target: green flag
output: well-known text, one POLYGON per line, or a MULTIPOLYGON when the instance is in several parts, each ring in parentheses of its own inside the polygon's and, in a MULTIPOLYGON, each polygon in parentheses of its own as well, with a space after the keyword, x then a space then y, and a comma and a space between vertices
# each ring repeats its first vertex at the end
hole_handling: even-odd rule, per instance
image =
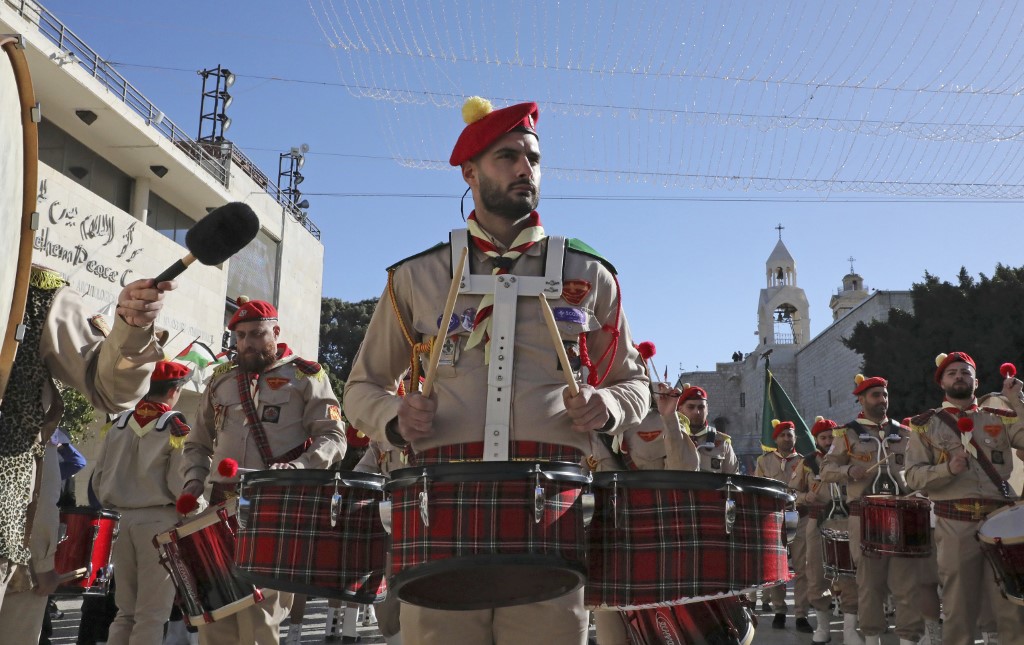
POLYGON ((796 451, 803 455, 809 455, 816 450, 815 442, 807 426, 783 388, 781 384, 776 381, 766 362, 765 373, 765 394, 762 418, 762 431, 761 444, 764 451, 771 451, 776 449, 776 444, 772 437, 773 431, 772 420, 789 421, 793 422, 795 426, 796 444, 796 451))

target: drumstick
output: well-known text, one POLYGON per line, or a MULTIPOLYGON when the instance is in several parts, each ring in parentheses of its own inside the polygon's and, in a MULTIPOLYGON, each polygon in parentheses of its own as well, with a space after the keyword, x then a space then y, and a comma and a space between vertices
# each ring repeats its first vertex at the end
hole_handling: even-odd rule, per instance
POLYGON ((558 356, 562 368, 563 374, 571 396, 576 397, 579 393, 579 387, 575 380, 574 375, 565 347, 563 343, 552 311, 544 294, 539 294, 542 312, 558 356))
POLYGON ((894 453, 889 453, 888 455, 869 468, 865 471, 865 475, 869 474, 874 470, 878 468, 881 464, 888 460, 894 453))
POLYGON ((86 576, 88 573, 88 568, 81 568, 66 572, 62 574, 58 577, 58 583, 61 584, 86 576))
POLYGON ((457 265, 449 291, 440 325, 432 347, 422 394, 427 398, 431 394, 440 358, 441 347, 448 332, 450 321, 454 308, 468 253, 468 247, 464 247, 457 265))

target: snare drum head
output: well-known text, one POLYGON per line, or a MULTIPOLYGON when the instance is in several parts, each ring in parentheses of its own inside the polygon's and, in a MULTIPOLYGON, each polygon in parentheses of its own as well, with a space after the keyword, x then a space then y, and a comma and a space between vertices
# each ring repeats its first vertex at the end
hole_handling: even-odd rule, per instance
POLYGON ((982 524, 978 532, 980 537, 992 540, 999 538, 1006 542, 1024 542, 1024 503, 1019 502, 1014 505, 1000 509, 989 516, 982 524))
POLYGON ((14 334, 24 315, 31 261, 32 232, 29 226, 31 212, 35 204, 38 157, 37 128, 30 118, 29 107, 35 101, 23 49, 19 48, 15 39, 7 36, 0 36, 3 52, 0 56, 0 215, 0 330, 0 400, 6 387, 17 346, 14 334))

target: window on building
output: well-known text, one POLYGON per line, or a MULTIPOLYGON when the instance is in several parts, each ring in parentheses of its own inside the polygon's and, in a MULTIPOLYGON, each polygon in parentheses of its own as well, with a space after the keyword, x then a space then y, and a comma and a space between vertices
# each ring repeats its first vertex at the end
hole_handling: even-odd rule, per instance
POLYGON ((741 392, 740 395, 740 407, 745 407, 745 392, 741 392))
POLYGON ((45 119, 39 124, 38 138, 39 142, 39 160, 125 212, 129 212, 133 181, 131 177, 51 122, 45 119))
POLYGON ((181 245, 185 247, 185 237, 188 230, 195 224, 195 220, 191 219, 181 211, 162 198, 154 192, 150 191, 147 218, 147 225, 181 245))
POLYGON ((255 239, 229 261, 227 283, 227 297, 232 300, 241 295, 278 304, 277 282, 278 264, 278 250, 280 243, 261 229, 255 239))
POLYGON ((830 407, 831 408, 833 404, 832 399, 832 393, 830 389, 829 389, 827 393, 828 399, 828 407, 830 407))

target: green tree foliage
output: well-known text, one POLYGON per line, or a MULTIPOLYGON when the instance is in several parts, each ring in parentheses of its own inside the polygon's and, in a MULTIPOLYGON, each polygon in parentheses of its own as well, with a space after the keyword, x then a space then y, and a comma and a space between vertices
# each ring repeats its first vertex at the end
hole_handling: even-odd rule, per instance
POLYGON ((942 395, 933 379, 936 354, 962 350, 973 357, 978 365, 978 395, 1001 390, 1002 384, 999 367, 1003 362, 1012 362, 1024 373, 1024 326, 1021 319, 1024 308, 1024 268, 1011 268, 998 264, 992 277, 981 274, 976 281, 962 267, 955 285, 926 273, 923 281, 912 286, 913 313, 892 309, 886 322, 858 323, 844 344, 864 357, 863 374, 880 375, 888 378, 891 403, 890 416, 898 420, 938 405, 942 395))
POLYGON ((330 381, 339 399, 343 396, 344 383, 348 378, 354 358, 364 336, 377 302, 377 298, 369 299, 357 302, 348 302, 334 298, 322 298, 321 304, 319 361, 328 371, 330 381))
POLYGON ((59 425, 64 428, 74 443, 81 443, 86 435, 87 428, 95 419, 95 410, 87 398, 75 389, 58 382, 58 386, 64 406, 64 411, 59 425))

